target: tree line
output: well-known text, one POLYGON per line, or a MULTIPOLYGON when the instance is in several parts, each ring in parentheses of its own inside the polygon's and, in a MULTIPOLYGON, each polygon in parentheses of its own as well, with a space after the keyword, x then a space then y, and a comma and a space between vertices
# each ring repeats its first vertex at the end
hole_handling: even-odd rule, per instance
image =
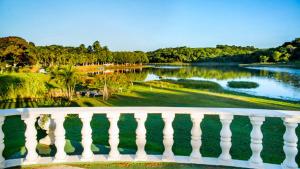
POLYGON ((2 66, 5 65, 21 66, 26 65, 33 65, 38 63, 44 66, 63 65, 69 64, 76 65, 84 65, 112 63, 123 64, 135 64, 148 63, 148 59, 146 53, 139 51, 125 51, 113 52, 109 50, 107 46, 102 47, 98 41, 96 41, 91 45, 87 47, 83 44, 77 47, 69 47, 57 45, 41 46, 35 46, 35 44, 31 42, 27 42, 25 39, 18 37, 5 37, 0 39, 0 61, 2 66))
POLYGON ((285 43, 277 48, 259 49, 252 46, 241 47, 243 46, 218 45, 214 48, 192 48, 186 47, 164 48, 152 51, 146 53, 141 51, 120 51, 114 52, 109 50, 107 46, 103 46, 97 41, 87 47, 83 44, 77 47, 70 47, 57 45, 41 46, 36 46, 33 42, 28 42, 24 39, 19 37, 4 37, 0 39, 0 67, 9 65, 18 66, 40 64, 44 66, 60 65, 64 65, 68 64, 77 65, 103 64, 105 63, 128 64, 157 63, 183 62, 187 63, 204 62, 238 62, 243 63, 266 62, 285 62, 300 59, 300 38, 298 38, 293 41, 285 43))
POLYGON ((286 42, 282 45, 276 48, 273 48, 265 50, 259 57, 260 62, 286 62, 291 61, 300 60, 300 38, 296 38, 296 39, 290 42, 286 42))
POLYGON ((274 62, 286 62, 300 59, 300 37, 291 42, 287 42, 280 46, 276 48, 263 49, 259 49, 252 46, 241 47, 243 46, 218 45, 214 48, 192 48, 186 47, 168 48, 164 48, 153 51, 147 53, 148 55, 149 62, 161 63, 178 62, 194 63, 201 62, 237 62, 241 63, 274 62))
POLYGON ((249 46, 245 47, 235 46, 221 45, 217 45, 216 48, 191 48, 187 47, 167 48, 160 49, 150 52, 148 52, 149 61, 152 62, 162 63, 175 62, 196 62, 219 61, 223 61, 221 62, 230 61, 239 61, 248 60, 245 57, 253 53, 259 49, 249 46), (239 60, 235 59, 238 58, 239 60))

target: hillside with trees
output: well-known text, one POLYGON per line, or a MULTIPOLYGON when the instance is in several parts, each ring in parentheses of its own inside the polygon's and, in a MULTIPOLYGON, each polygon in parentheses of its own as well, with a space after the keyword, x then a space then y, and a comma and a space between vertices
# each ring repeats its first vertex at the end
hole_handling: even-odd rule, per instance
POLYGON ((41 46, 35 46, 35 44, 31 42, 28 42, 22 38, 18 37, 5 37, 0 39, 0 61, 2 66, 9 65, 14 66, 33 65, 38 63, 44 66, 63 65, 69 64, 76 65, 89 65, 109 63, 128 64, 135 64, 148 63, 148 59, 145 53, 141 51, 133 51, 135 52, 125 51, 113 52, 109 50, 107 46, 101 46, 99 41, 95 41, 92 45, 87 46, 87 47, 83 44, 77 47, 69 47, 57 45, 41 46))
POLYGON ((291 42, 287 42, 280 46, 276 48, 264 49, 259 49, 252 46, 248 46, 244 47, 240 46, 218 45, 214 48, 190 48, 186 47, 168 48, 159 49, 148 53, 148 57, 150 62, 160 63, 181 62, 189 63, 202 62, 237 62, 241 63, 274 62, 285 62, 299 60, 300 58, 300 37, 291 42))
POLYGON ((45 67, 56 65, 65 65, 69 64, 76 65, 90 65, 110 63, 121 64, 128 64, 157 63, 166 63, 179 62, 184 63, 219 62, 255 63, 260 62, 264 63, 269 62, 285 62, 299 60, 300 58, 300 38, 298 38, 293 41, 284 43, 284 44, 276 48, 264 49, 259 49, 252 46, 248 46, 244 47, 240 46, 218 45, 214 48, 192 48, 186 47, 164 48, 152 51, 146 53, 141 51, 110 51, 107 46, 101 46, 100 41, 95 41, 92 45, 86 46, 83 44, 77 47, 72 47, 56 45, 42 46, 36 46, 33 42, 28 42, 24 39, 19 37, 4 37, 0 39, 0 65, 1 69, 8 66, 19 66, 40 64, 45 67))
POLYGON ((218 45, 214 48, 190 48, 186 47, 168 48, 159 49, 152 52, 148 52, 149 61, 152 62, 162 63, 175 62, 184 62, 188 63, 193 62, 208 62, 206 61, 226 62, 230 61, 245 62, 249 61, 256 62, 251 57, 253 53, 254 53, 260 49, 255 48, 251 46, 244 47, 238 46, 218 45))

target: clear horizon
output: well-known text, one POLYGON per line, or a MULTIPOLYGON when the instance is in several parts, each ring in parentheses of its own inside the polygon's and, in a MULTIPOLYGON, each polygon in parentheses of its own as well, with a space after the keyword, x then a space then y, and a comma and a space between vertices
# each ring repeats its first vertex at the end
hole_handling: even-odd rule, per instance
POLYGON ((189 0, 185 1, 173 0, 160 1, 156 0, 152 1, 147 1, 143 0, 89 1, 78 0, 72 1, 39 1, 29 0, 25 1, 9 0, 0 0, 0 18, 1 22, 0 33, 0 37, 11 36, 19 36, 38 45, 49 45, 54 44, 66 46, 78 46, 82 43, 86 45, 91 45, 94 41, 99 40, 102 46, 108 46, 110 50, 134 50, 151 51, 159 48, 185 46, 192 47, 214 47, 219 44, 246 46, 254 46, 260 48, 265 48, 276 47, 287 41, 290 41, 300 36, 300 1, 296 0, 292 0, 282 1, 278 0, 264 1, 256 0, 240 1, 236 0, 220 1, 215 0, 209 1, 203 1, 189 0))

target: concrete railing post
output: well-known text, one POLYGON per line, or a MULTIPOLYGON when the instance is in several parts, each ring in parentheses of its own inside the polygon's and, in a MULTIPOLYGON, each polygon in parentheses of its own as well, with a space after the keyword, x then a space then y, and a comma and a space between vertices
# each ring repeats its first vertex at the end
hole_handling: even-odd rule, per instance
POLYGON ((65 133, 64 124, 65 116, 67 115, 60 113, 62 112, 58 112, 54 114, 52 114, 52 117, 54 121, 56 126, 54 134, 55 136, 55 144, 57 151, 55 155, 54 161, 55 160, 57 162, 62 162, 66 160, 67 155, 64 150, 65 144, 66 143, 65 138, 65 133))
POLYGON ((136 159, 138 161, 146 161, 147 159, 147 155, 145 151, 146 139, 146 130, 145 125, 144 125, 147 118, 147 114, 145 113, 135 113, 134 116, 137 121, 138 125, 136 131, 136 142, 137 146, 136 159))
POLYGON ((163 113, 162 116, 164 122, 163 137, 163 142, 165 150, 164 151, 162 156, 162 160, 165 161, 175 161, 174 154, 172 151, 172 147, 174 142, 173 137, 174 129, 173 131, 172 123, 175 117, 175 114, 173 113, 163 113))
POLYGON ((2 128, 2 127, 4 123, 5 118, 4 116, 0 116, 0 168, 4 168, 5 166, 4 162, 5 160, 2 154, 3 154, 3 151, 5 147, 4 142, 4 134, 2 128))
POLYGON ((221 113, 220 118, 222 125, 221 133, 220 134, 221 138, 220 140, 220 144, 222 151, 221 155, 219 157, 219 161, 223 163, 230 163, 231 161, 230 149, 232 144, 231 142, 231 138, 232 134, 231 132, 230 125, 233 119, 233 115, 229 114, 222 114, 221 113))
POLYGON ((193 161, 197 161, 201 160, 202 155, 201 157, 200 148, 202 143, 201 140, 202 130, 201 132, 200 124, 204 117, 204 115, 200 113, 195 113, 191 114, 191 121, 192 119, 193 126, 191 130, 191 137, 192 153, 190 155, 190 159, 193 163, 193 161))
POLYGON ((27 154, 24 161, 26 163, 32 163, 32 164, 36 163, 39 156, 38 155, 36 151, 37 143, 38 145, 37 138, 37 131, 35 125, 37 119, 37 115, 36 115, 32 113, 30 114, 24 114, 22 115, 22 119, 26 125, 25 136, 25 146, 27 150, 27 154))
POLYGON ((285 169, 298 169, 298 166, 295 160, 297 153, 298 153, 297 144, 298 139, 296 134, 295 130, 298 125, 299 121, 299 119, 290 117, 285 117, 287 118, 283 118, 286 129, 284 136, 284 147, 283 147, 285 154, 286 157, 282 164, 282 167, 285 169))
POLYGON ((83 125, 82 128, 81 132, 82 136, 82 142, 83 150, 81 160, 84 161, 92 161, 94 155, 91 149, 92 141, 92 129, 90 123, 92 119, 93 114, 91 113, 80 113, 79 116, 81 120, 83 125))
POLYGON ((250 135, 251 137, 251 142, 250 146, 252 151, 252 155, 249 161, 250 162, 250 166, 256 168, 263 168, 263 161, 260 154, 263 148, 262 142, 263 136, 261 129, 261 127, 264 121, 265 121, 265 117, 255 116, 250 116, 250 121, 253 127, 250 135))
POLYGON ((107 117, 110 123, 109 133, 109 137, 110 151, 108 157, 109 160, 118 160, 120 155, 119 150, 118 152, 119 137, 119 133, 118 122, 120 114, 116 113, 107 113, 107 117))

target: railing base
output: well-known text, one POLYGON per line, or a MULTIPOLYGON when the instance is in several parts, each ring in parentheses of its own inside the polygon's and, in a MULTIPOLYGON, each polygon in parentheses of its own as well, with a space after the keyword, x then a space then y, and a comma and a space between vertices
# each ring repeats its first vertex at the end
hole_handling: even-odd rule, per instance
MULTIPOLYGON (((203 157, 197 161, 196 160, 190 161, 190 157, 188 156, 175 156, 174 162, 176 163, 191 164, 200 164, 204 165, 221 166, 227 166, 245 168, 253 168, 250 166, 248 161, 236 160, 232 160, 231 164, 220 162, 219 158, 203 157)), ((35 164, 36 164, 40 165, 55 164, 66 163, 64 164, 73 163, 84 163, 86 162, 81 160, 82 159, 80 155, 71 155, 73 156, 68 156, 67 161, 61 162, 59 162, 55 161, 53 157, 42 157, 38 158, 38 159, 35 164)), ((110 163, 119 162, 137 162, 135 155, 127 154, 129 155, 120 155, 119 160, 117 161, 108 161, 108 155, 94 155, 93 160, 92 158, 90 162, 85 163, 100 162, 112 162, 110 163)), ((18 166, 33 165, 35 165, 33 164, 24 163, 24 159, 20 159, 13 159, 7 160, 4 162, 5 168, 18 166)), ((147 161, 139 161, 142 162, 158 162, 162 163, 162 155, 148 155, 147 157, 147 161)), ((281 165, 272 164, 264 163, 263 168, 268 169, 281 169, 281 165)))

